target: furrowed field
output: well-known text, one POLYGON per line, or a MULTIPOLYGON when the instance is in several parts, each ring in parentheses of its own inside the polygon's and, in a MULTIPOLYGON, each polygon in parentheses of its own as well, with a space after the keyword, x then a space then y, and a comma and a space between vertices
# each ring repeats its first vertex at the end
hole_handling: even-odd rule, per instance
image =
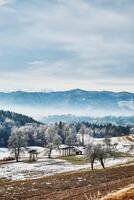
MULTIPOLYGON (((129 185, 134 184, 134 165, 128 165, 130 166, 125 166, 113 168, 109 168, 105 170, 96 170, 93 172, 87 170, 76 172, 72 172, 64 173, 57 175, 41 178, 33 180, 19 181, 11 181, 1 180, 0 185, 0 199, 3 200, 19 200, 17 199, 24 200, 22 199, 31 200, 41 200, 39 199, 49 200, 95 200, 99 199, 107 194, 111 192, 116 191, 129 185)), ((126 196, 118 200, 126 200, 130 199, 132 200, 134 195, 132 186, 130 198, 126 197, 126 196)), ((111 197, 107 197, 108 200, 115 200, 119 198, 111 197)))

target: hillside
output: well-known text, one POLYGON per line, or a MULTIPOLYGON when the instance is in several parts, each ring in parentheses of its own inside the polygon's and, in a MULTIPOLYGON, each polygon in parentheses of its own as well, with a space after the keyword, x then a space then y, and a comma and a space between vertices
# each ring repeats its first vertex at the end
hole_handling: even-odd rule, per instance
POLYGON ((8 140, 11 133, 11 130, 13 126, 23 126, 27 124, 38 124, 39 122, 30 117, 20 114, 15 113, 13 112, 0 110, 0 147, 4 147, 8 145, 8 140))
POLYGON ((18 126, 22 126, 26 124, 27 123, 40 123, 38 122, 31 117, 24 115, 13 112, 0 110, 0 123, 13 123, 18 126))
POLYGON ((6 93, 0 92, 0 99, 1 107, 5 109, 5 104, 8 109, 13 110, 17 109, 24 112, 25 107, 26 111, 32 109, 33 112, 32 115, 33 116, 37 110, 41 112, 42 112, 42 117, 43 115, 52 114, 67 114, 69 113, 74 114, 79 114, 91 116, 96 115, 100 116, 101 115, 120 115, 130 114, 133 115, 134 113, 134 93, 123 92, 115 93, 117 92, 101 91, 86 91, 78 89, 75 89, 75 90, 51 92, 22 92, 24 91, 10 92, 6 93))

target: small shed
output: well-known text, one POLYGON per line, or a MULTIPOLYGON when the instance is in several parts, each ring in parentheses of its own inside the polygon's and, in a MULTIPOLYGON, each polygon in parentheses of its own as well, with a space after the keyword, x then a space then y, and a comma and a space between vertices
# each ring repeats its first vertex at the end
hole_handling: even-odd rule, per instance
POLYGON ((64 145, 60 145, 59 149, 60 151, 60 155, 62 156, 66 156, 75 155, 76 153, 73 146, 64 145))
POLYGON ((76 154, 76 155, 80 155, 84 154, 83 149, 79 148, 81 147, 74 146, 74 150, 76 154))
POLYGON ((82 155, 86 152, 85 151, 84 147, 72 146, 64 145, 60 145, 59 149, 60 151, 60 156, 65 156, 78 155, 82 155))
POLYGON ((36 161, 37 160, 37 156, 38 154, 37 150, 33 149, 29 150, 28 154, 29 152, 29 160, 32 161, 36 161))

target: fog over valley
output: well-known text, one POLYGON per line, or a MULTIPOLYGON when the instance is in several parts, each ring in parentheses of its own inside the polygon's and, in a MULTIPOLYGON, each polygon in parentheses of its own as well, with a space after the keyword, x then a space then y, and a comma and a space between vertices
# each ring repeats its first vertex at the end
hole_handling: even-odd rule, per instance
POLYGON ((21 91, 15 92, 0 93, 0 109, 13 111, 19 113, 29 115, 39 120, 46 116, 51 115, 67 115, 69 114, 79 116, 83 116, 102 117, 107 115, 120 116, 129 116, 134 115, 134 93, 121 92, 117 93, 106 91, 99 91, 101 92, 93 91, 88 91, 77 89, 67 91, 47 92, 25 92, 21 91))

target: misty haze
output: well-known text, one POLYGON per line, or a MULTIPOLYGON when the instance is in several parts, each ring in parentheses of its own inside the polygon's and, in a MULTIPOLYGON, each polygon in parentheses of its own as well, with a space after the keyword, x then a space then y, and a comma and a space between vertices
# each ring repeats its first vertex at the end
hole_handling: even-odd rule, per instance
POLYGON ((0 0, 0 200, 134 200, 134 0, 0 0))
POLYGON ((81 116, 85 116, 102 117, 107 115, 122 116, 120 115, 126 116, 130 116, 134 114, 134 93, 121 92, 119 93, 109 92, 103 91, 105 92, 86 91, 78 89, 66 91, 58 92, 18 92, 4 93, 0 93, 0 100, 2 109, 9 110, 25 114, 34 117, 38 120, 46 116, 51 115, 65 115, 69 114, 81 116))

